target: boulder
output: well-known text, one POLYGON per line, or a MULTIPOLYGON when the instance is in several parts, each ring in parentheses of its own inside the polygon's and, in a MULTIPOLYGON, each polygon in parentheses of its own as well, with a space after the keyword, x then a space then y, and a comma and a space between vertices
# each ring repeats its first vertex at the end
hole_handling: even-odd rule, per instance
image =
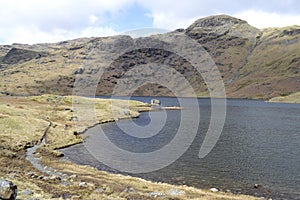
POLYGON ((79 185, 81 187, 86 187, 87 185, 87 183, 85 182, 80 182, 79 185))
POLYGON ((210 191, 216 193, 214 192, 218 192, 220 190, 216 188, 210 188, 210 191))
POLYGON ((151 105, 160 105, 161 102, 159 101, 161 100, 155 99, 151 99, 151 105))
POLYGON ((150 191, 149 196, 156 198, 165 196, 163 193, 159 192, 151 192, 150 191))
POLYGON ((176 196, 185 195, 186 194, 185 191, 174 189, 172 189, 168 191, 168 194, 172 196, 176 196))
POLYGON ((95 191, 98 193, 103 194, 105 192, 105 188, 100 187, 101 188, 97 188, 95 191))
POLYGON ((31 190, 27 189, 26 189, 22 191, 21 194, 22 195, 33 195, 33 192, 31 190))
POLYGON ((48 178, 51 180, 57 181, 61 181, 61 177, 58 176, 53 174, 54 175, 52 175, 48 178))
POLYGON ((129 116, 130 116, 130 110, 129 109, 125 109, 124 111, 124 115, 129 116))
POLYGON ((130 187, 126 187, 124 191, 122 192, 129 193, 135 193, 136 191, 134 188, 130 187))
POLYGON ((0 178, 0 199, 7 200, 15 200, 17 196, 17 186, 12 183, 11 181, 5 180, 0 178))

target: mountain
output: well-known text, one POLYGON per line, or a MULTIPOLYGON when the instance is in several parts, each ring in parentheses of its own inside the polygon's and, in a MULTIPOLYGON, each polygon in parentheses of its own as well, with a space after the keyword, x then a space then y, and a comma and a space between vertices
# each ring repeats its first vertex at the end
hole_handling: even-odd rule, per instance
POLYGON ((268 99, 279 96, 286 96, 300 91, 300 26, 294 26, 279 28, 258 29, 251 26, 245 21, 226 15, 218 15, 200 19, 196 21, 186 29, 178 29, 172 32, 154 35, 147 37, 134 38, 125 35, 106 37, 83 38, 55 43, 36 44, 32 45, 16 44, 0 46, 0 91, 2 95, 37 95, 46 93, 59 94, 72 94, 73 90, 80 88, 85 92, 89 90, 97 95, 111 95, 114 91, 116 84, 121 86, 119 90, 125 92, 133 89, 131 95, 154 96, 172 96, 176 95, 189 96, 189 93, 181 92, 190 85, 198 96, 209 96, 209 87, 216 80, 211 80, 210 69, 218 69, 226 90, 227 97, 268 99), (197 63, 192 63, 186 57, 199 56, 197 63), (203 67, 199 72, 195 66, 202 63, 203 67), (180 93, 176 94, 170 88, 176 88, 180 93), (145 85, 141 85, 143 80, 149 81, 145 85))

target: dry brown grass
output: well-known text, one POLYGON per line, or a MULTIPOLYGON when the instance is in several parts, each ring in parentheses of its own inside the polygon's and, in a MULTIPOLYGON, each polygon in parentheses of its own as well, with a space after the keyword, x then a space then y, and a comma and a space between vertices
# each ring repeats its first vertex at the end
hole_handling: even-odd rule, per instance
POLYGON ((45 160, 45 164, 49 165, 58 170, 68 174, 77 174, 79 180, 84 180, 91 184, 92 189, 99 188, 104 188, 105 192, 101 194, 94 190, 90 193, 85 194, 85 199, 104 199, 108 198, 125 199, 134 199, 134 197, 138 199, 156 199, 150 196, 150 192, 156 192, 164 195, 159 199, 176 199, 180 200, 189 199, 204 199, 202 200, 225 199, 239 200, 248 199, 250 200, 259 199, 254 197, 243 195, 236 195, 228 193, 218 192, 220 193, 212 193, 211 191, 198 189, 192 187, 184 186, 176 186, 164 183, 156 183, 138 178, 127 176, 115 174, 111 174, 106 172, 100 171, 92 167, 88 166, 79 166, 69 162, 49 161, 45 160), (183 194, 175 195, 168 194, 170 190, 175 190, 183 192, 183 194), (133 188, 135 192, 125 192, 129 188, 133 188))
POLYGON ((300 92, 298 92, 285 96, 283 96, 275 97, 269 100, 269 102, 275 102, 290 103, 300 103, 300 92))
POLYGON ((86 129, 98 123, 102 123, 107 121, 111 121, 117 118, 125 118, 138 116, 138 107, 140 106, 144 109, 149 109, 142 102, 132 101, 128 102, 124 100, 94 99, 89 98, 77 97, 78 103, 77 107, 93 104, 92 111, 86 110, 83 109, 77 112, 73 112, 73 108, 76 104, 72 104, 73 97, 69 96, 64 97, 55 95, 41 95, 43 96, 26 97, 6 97, 0 98, 0 130, 1 146, 17 151, 33 145, 40 141, 47 127, 52 123, 47 135, 46 142, 47 143, 46 147, 52 149, 56 149, 78 143, 82 142, 82 138, 77 134, 82 132, 86 129), (129 116, 124 114, 127 104, 131 110, 129 116), (113 104, 115 112, 112 114, 111 107, 113 104), (79 118, 83 119, 77 122, 74 120, 79 118))

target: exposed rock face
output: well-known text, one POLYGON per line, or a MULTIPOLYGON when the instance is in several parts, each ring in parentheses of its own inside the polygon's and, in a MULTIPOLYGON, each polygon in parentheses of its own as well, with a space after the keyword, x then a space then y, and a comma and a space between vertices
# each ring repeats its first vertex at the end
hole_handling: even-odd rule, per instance
MULTIPOLYGON (((162 47, 175 43, 184 46, 175 38, 187 36, 196 42, 201 48, 207 52, 218 69, 225 85, 226 91, 228 97, 269 99, 275 96, 286 95, 300 91, 300 75, 299 71, 300 61, 300 26, 295 26, 280 28, 264 29, 260 30, 251 26, 245 21, 225 15, 220 15, 199 19, 186 29, 179 29, 169 33, 134 39, 128 36, 120 36, 96 38, 84 38, 50 44, 25 45, 19 44, 0 46, 0 90, 3 95, 34 95, 46 93, 63 94, 72 94, 74 87, 74 83, 89 86, 97 83, 96 95, 111 95, 116 85, 122 83, 137 88, 132 95, 155 96, 175 96, 174 92, 159 82, 147 84, 140 86, 138 81, 153 75, 149 69, 145 68, 139 72, 139 77, 134 77, 129 73, 138 66, 144 66, 152 63, 159 66, 166 66, 188 81, 198 96, 209 95, 207 84, 203 78, 210 69, 205 69, 200 74, 190 62, 181 56, 162 47), (169 41, 170 44, 165 44, 161 41, 169 41), (114 58, 110 60, 106 58, 114 58)), ((171 73, 167 74, 164 70, 158 70, 157 76, 168 81, 171 86, 176 88, 185 87, 178 79, 169 77, 171 73)), ((187 55, 195 53, 193 47, 184 49, 187 55)), ((205 60, 199 56, 199 64, 205 60)))
POLYGON ((7 200, 15 200, 17 195, 17 186, 15 185, 10 181, 5 180, 0 178, 0 199, 7 200))
POLYGON ((16 64, 20 62, 25 62, 35 58, 37 59, 43 56, 44 54, 45 53, 41 53, 29 50, 23 49, 13 48, 3 57, 2 62, 2 63, 7 64, 16 64))
POLYGON ((229 38, 247 38, 248 36, 247 32, 259 32, 257 29, 247 24, 247 22, 239 19, 224 15, 219 15, 221 16, 213 16, 201 19, 200 19, 195 22, 189 27, 185 30, 186 34, 195 39, 197 39, 200 44, 204 44, 211 41, 215 40, 223 36, 229 36, 229 38))

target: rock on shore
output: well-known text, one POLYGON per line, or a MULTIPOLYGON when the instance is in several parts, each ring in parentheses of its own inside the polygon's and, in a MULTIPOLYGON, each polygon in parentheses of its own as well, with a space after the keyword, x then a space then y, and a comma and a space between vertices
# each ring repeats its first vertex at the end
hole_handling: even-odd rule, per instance
POLYGON ((0 178, 0 199, 7 200, 15 200, 17 195, 17 186, 12 183, 11 181, 5 180, 0 178))

